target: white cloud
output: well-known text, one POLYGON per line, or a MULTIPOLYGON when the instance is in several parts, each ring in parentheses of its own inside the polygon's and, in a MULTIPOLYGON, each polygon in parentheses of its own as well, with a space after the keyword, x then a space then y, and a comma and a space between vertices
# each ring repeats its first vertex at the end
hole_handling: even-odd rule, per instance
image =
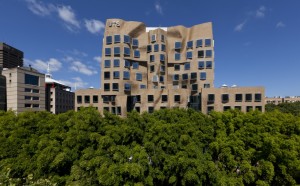
POLYGON ((73 27, 78 28, 80 28, 80 24, 78 20, 77 21, 76 16, 72 8, 70 7, 72 6, 60 6, 56 8, 58 9, 57 10, 59 18, 63 20, 65 22, 68 29, 72 29, 73 31, 73 27))
POLYGON ((239 32, 240 30, 241 32, 246 23, 246 21, 243 22, 235 26, 234 31, 238 31, 239 32))
POLYGON ((99 63, 100 64, 101 64, 102 58, 101 56, 95 56, 93 59, 99 63))
POLYGON ((77 72, 87 75, 90 75, 88 76, 95 74, 97 74, 97 72, 94 68, 90 66, 86 66, 86 65, 79 61, 74 61, 70 67, 71 70, 77 72))
POLYGON ((88 84, 88 83, 83 81, 80 77, 73 77, 71 81, 69 80, 59 80, 60 83, 61 81, 61 83, 71 87, 74 90, 82 88, 85 88, 88 84))
POLYGON ((258 10, 257 9, 255 15, 257 18, 261 18, 265 17, 265 13, 266 9, 264 6, 260 6, 258 10))
POLYGON ((157 12, 158 13, 162 15, 163 14, 163 10, 162 7, 159 2, 156 2, 155 5, 155 9, 157 12))
POLYGON ((89 20, 86 19, 85 22, 85 26, 86 28, 90 33, 97 34, 101 33, 104 29, 105 28, 105 24, 102 22, 98 20, 93 19, 89 20))
POLYGON ((286 26, 281 20, 280 23, 279 21, 276 25, 276 28, 282 28, 286 26))
POLYGON ((45 5, 44 3, 37 0, 26 0, 28 8, 31 12, 37 15, 42 16, 46 16, 51 14, 51 12, 55 11, 55 7, 53 5, 49 4, 45 5))
POLYGON ((52 72, 59 71, 62 67, 62 63, 58 60, 54 58, 50 58, 48 61, 44 61, 40 59, 37 59, 33 61, 26 59, 24 60, 26 65, 30 65, 35 69, 41 72, 47 72, 48 64, 49 63, 51 73, 52 72))

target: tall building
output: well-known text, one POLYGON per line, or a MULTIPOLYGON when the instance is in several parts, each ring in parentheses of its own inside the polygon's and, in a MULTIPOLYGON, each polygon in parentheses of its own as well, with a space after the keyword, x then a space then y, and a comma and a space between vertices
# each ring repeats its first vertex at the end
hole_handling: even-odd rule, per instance
POLYGON ((5 112, 6 108, 6 80, 5 76, 2 75, 2 67, 0 64, 0 110, 4 110, 5 112))
POLYGON ((1 43, 0 41, 0 66, 2 65, 3 68, 9 68, 22 67, 23 65, 23 52, 13 47, 6 44, 7 43, 1 43))
POLYGON ((107 19, 103 41, 102 56, 101 90, 80 90, 76 92, 77 100, 75 103, 76 110, 81 106, 94 105, 100 112, 107 110, 115 114, 125 116, 127 112, 131 111, 134 109, 140 112, 152 112, 157 109, 178 107, 182 108, 186 108, 190 107, 203 112, 207 113, 213 110, 222 111, 231 108, 236 108, 245 111, 253 109, 258 109, 264 111, 264 87, 230 87, 214 88, 214 70, 215 66, 214 57, 214 44, 212 28, 212 23, 204 23, 188 28, 183 26, 165 27, 148 27, 142 22, 125 21, 120 19, 107 19), (92 98, 87 95, 100 96, 98 103, 85 102, 85 99, 90 100, 92 98))
POLYGON ((30 67, 15 67, 17 68, 4 69, 2 73, 6 77, 7 101, 7 110, 12 110, 18 113, 30 110, 31 111, 41 111, 45 110, 45 75, 30 67))

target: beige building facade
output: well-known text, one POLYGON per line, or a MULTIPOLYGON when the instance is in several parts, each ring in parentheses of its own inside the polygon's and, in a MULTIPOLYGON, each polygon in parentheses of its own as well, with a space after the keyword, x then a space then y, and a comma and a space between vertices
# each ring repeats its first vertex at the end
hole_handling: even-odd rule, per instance
POLYGON ((273 104, 277 105, 283 103, 289 103, 300 102, 300 96, 289 96, 283 97, 277 96, 275 97, 267 97, 265 100, 267 105, 268 104, 273 104))
POLYGON ((78 110, 82 106, 92 105, 100 111, 107 110, 115 114, 126 116, 126 113, 136 109, 139 112, 152 112, 155 110, 166 108, 192 108, 207 113, 208 107, 214 110, 223 111, 225 106, 232 108, 235 107, 235 102, 230 99, 229 103, 220 102, 219 97, 223 94, 228 94, 231 99, 237 92, 244 95, 251 94, 254 96, 260 94, 261 100, 258 102, 236 103, 236 105, 241 105, 241 110, 246 111, 247 104, 250 111, 250 103, 253 109, 257 108, 264 111, 264 88, 260 87, 254 87, 214 88, 214 44, 212 28, 212 23, 204 23, 188 28, 183 26, 165 27, 148 27, 142 22, 125 21, 120 19, 107 19, 103 41, 101 75, 101 90, 91 89, 76 91, 75 109, 78 110), (209 92, 215 94, 215 102, 213 106, 207 104, 206 100, 209 92), (94 96, 98 96, 98 102, 85 102, 85 98, 90 100, 94 100, 94 96))

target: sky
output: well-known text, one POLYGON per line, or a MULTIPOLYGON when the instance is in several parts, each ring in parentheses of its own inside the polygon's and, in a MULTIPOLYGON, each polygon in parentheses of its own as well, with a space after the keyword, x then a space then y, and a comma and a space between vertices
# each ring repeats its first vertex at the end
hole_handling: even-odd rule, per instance
POLYGON ((207 22, 212 22, 215 45, 215 87, 219 87, 223 84, 243 86, 264 86, 268 97, 279 96, 300 96, 300 46, 300 0, 294 0, 213 0, 91 0, 0 0, 0 42, 4 42, 23 51, 25 65, 30 65, 40 71, 45 73, 49 62, 53 78, 72 87, 72 90, 91 87, 100 88, 101 62, 101 52, 103 36, 106 19, 113 18, 118 18, 129 21, 138 21, 143 22, 150 27, 165 27, 181 25, 188 27, 207 22))

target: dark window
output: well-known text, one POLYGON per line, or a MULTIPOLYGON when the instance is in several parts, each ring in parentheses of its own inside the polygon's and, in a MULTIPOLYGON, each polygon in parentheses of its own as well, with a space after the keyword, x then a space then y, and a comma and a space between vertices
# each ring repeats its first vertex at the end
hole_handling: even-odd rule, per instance
POLYGON ((132 65, 133 69, 138 69, 139 67, 139 63, 137 62, 133 62, 132 65))
POLYGON ((174 95, 174 102, 180 102, 180 95, 174 95))
POLYGON ((25 98, 23 99, 27 100, 31 100, 31 96, 25 96, 25 98))
POLYGON ((25 84, 35 85, 38 86, 39 84, 39 77, 34 75, 29 74, 25 74, 25 84))
POLYGON ((102 97, 103 99, 103 103, 106 103, 110 101, 110 97, 108 96, 104 96, 102 97))
POLYGON ((185 63, 184 66, 184 70, 190 70, 190 63, 185 63))
POLYGON ((156 35, 154 34, 152 35, 151 36, 151 42, 155 42, 156 40, 156 35))
POLYGON ((175 42, 175 49, 181 49, 181 42, 175 42))
POLYGON ((203 45, 202 40, 200 39, 196 41, 196 47, 202 47, 203 45))
POLYGON ((165 65, 161 65, 160 68, 160 72, 165 72, 165 65))
POLYGON ((107 46, 108 44, 112 44, 112 36, 106 36, 106 42, 107 46))
POLYGON ((129 80, 130 78, 130 72, 126 71, 124 71, 123 74, 123 79, 125 80, 129 80))
POLYGON ((192 73, 191 74, 191 80, 193 80, 197 79, 197 74, 198 73, 194 72, 192 73))
POLYGON ((109 107, 103 107, 104 110, 108 112, 110 111, 109 107))
POLYGON ((198 68, 200 69, 204 69, 204 61, 199 61, 198 64, 198 68))
POLYGON ((154 52, 158 52, 159 50, 159 44, 155 44, 154 47, 154 52))
POLYGON ((151 45, 147 45, 147 52, 151 52, 152 50, 152 46, 151 45))
POLYGON ((110 68, 110 60, 105 60, 104 63, 104 67, 106 68, 110 68))
POLYGON ((192 51, 188 51, 186 54, 187 59, 192 59, 193 55, 192 51))
POLYGON ((154 65, 150 65, 150 72, 154 72, 155 70, 155 66, 154 65))
POLYGON ((104 91, 110 91, 110 84, 108 83, 104 83, 104 91))
POLYGON ((174 74, 173 77, 173 81, 178 81, 179 79, 179 74, 174 74))
POLYGON ((131 84, 127 83, 125 83, 124 86, 124 90, 126 91, 130 91, 131 89, 131 84))
POLYGON ((175 64, 174 66, 174 70, 177 71, 181 70, 180 69, 180 65, 179 64, 175 64))
POLYGON ((130 61, 128 60, 123 61, 125 62, 124 67, 126 68, 130 68, 130 61))
POLYGON ((234 108, 237 110, 241 110, 241 106, 235 106, 234 108))
POLYGON ((111 111, 112 110, 111 112, 112 114, 116 114, 116 107, 112 107, 111 111))
POLYGON ((124 47, 124 56, 130 56, 130 48, 126 47, 124 47))
POLYGON ((119 91, 119 84, 117 83, 113 83, 112 85, 113 91, 119 91))
POLYGON ((130 36, 126 35, 124 35, 124 43, 126 43, 130 44, 130 36))
POLYGON ((113 78, 115 79, 119 79, 120 77, 120 72, 118 71, 114 71, 113 74, 113 78))
POLYGON ((110 79, 110 72, 104 72, 104 78, 105 80, 110 79))
POLYGON ((154 62, 155 60, 155 56, 154 55, 150 55, 150 62, 154 62))
POLYGON ((208 103, 214 103, 215 99, 215 95, 213 94, 208 94, 208 103))
POLYGON ((210 84, 204 84, 204 88, 210 88, 210 84))
POLYGON ((114 43, 120 43, 121 37, 120 39, 120 35, 114 35, 114 43))
POLYGON ((25 108, 31 108, 31 104, 25 104, 25 106, 24 104, 25 108))
POLYGON ((206 67, 207 69, 211 69, 212 67, 212 61, 206 61, 206 67))
POLYGON ((77 96, 77 103, 80 103, 78 104, 82 103, 82 96, 77 96))
POLYGON ((154 107, 148 107, 148 111, 149 113, 153 113, 154 111, 154 107))
POLYGON ((198 84, 192 84, 192 91, 197 91, 198 89, 198 84))
POLYGON ((225 103, 229 102, 229 94, 222 94, 222 102, 225 103))
POLYGON ((188 74, 186 73, 184 74, 182 74, 182 78, 183 80, 187 80, 188 78, 188 74))
POLYGON ((140 58, 140 51, 138 50, 134 50, 134 57, 136 58, 140 58))
POLYGON ((114 59, 114 67, 119 67, 120 65, 120 60, 118 59, 114 59))
POLYGON ((165 50, 165 45, 163 43, 161 46, 161 51, 165 51, 166 49, 165 50))
POLYGON ((200 72, 200 80, 206 80, 206 72, 200 72))
POLYGON ((212 50, 206 50, 206 58, 208 58, 212 57, 212 50))
POLYGON ((139 44, 138 39, 134 38, 133 40, 132 38, 132 46, 134 47, 138 47, 139 44))
POLYGON ((160 82, 164 82, 164 76, 160 76, 160 82))
POLYGON ((252 94, 246 94, 246 100, 244 101, 248 102, 252 102, 252 94))
POLYGON ((193 41, 188 41, 187 44, 187 49, 192 48, 193 48, 193 41))
POLYGON ((84 97, 84 102, 86 103, 90 103, 90 96, 86 95, 84 97))
POLYGON ((211 45, 211 39, 205 39, 205 47, 210 47, 211 45))
POLYGON ((116 107, 116 113, 117 115, 121 115, 121 107, 116 107))
POLYGON ((93 95, 93 103, 98 103, 98 96, 97 95, 93 95))
POLYGON ((241 94, 235 94, 235 102, 242 102, 243 98, 243 95, 241 94))
POLYGON ((208 106, 207 108, 207 112, 208 114, 214 110, 214 107, 212 106, 208 106))
POLYGON ((198 58, 204 58, 204 51, 203 50, 199 50, 198 53, 198 58))
POLYGON ((261 102, 261 94, 255 94, 255 102, 261 102))
POLYGON ((140 112, 140 107, 135 107, 135 109, 139 114, 140 112))
POLYGON ((105 56, 111 56, 111 48, 105 48, 105 56))
POLYGON ((164 54, 160 54, 160 60, 161 62, 165 61, 165 55, 164 54))
POLYGON ((175 53, 175 61, 179 61, 181 58, 181 57, 180 53, 175 53))
POLYGON ((154 96, 152 95, 148 95, 147 99, 148 97, 148 102, 153 102, 154 100, 154 96))
POLYGON ((146 85, 142 84, 140 84, 140 89, 146 89, 146 85))
POLYGON ((165 36, 163 35, 161 35, 161 41, 164 42, 165 40, 165 36))
POLYGON ((187 89, 187 84, 186 83, 182 83, 181 89, 182 88, 183 89, 187 89))
POLYGON ((27 92, 31 92, 31 89, 29 88, 25 88, 25 90, 23 91, 27 92))
POLYGON ((138 81, 142 81, 142 74, 140 73, 136 73, 136 80, 138 81))
POLYGON ((253 106, 246 106, 246 112, 249 112, 253 110, 253 106))
POLYGON ((162 95, 161 98, 162 103, 163 102, 167 102, 168 100, 168 95, 162 95))
POLYGON ((33 104, 32 107, 35 108, 39 108, 39 104, 33 104))
POLYGON ((256 106, 255 109, 261 111, 262 111, 262 106, 256 106))
POLYGON ((231 107, 229 106, 224 106, 223 109, 223 111, 226 111, 231 109, 231 107))

